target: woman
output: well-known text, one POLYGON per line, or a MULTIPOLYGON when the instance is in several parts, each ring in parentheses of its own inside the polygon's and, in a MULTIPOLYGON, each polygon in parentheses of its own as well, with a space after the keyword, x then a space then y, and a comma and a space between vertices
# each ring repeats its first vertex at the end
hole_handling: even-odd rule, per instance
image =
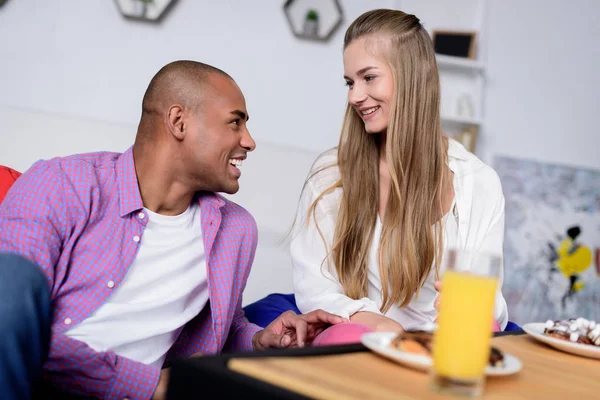
MULTIPOLYGON (((422 327, 436 320, 443 250, 454 248, 502 253, 504 222, 504 199, 499 178, 494 171, 455 141, 444 136, 440 120, 440 85, 435 55, 431 40, 417 17, 395 10, 374 10, 361 15, 346 31, 344 43, 344 78, 348 87, 348 102, 338 148, 323 154, 317 159, 305 183, 300 201, 295 232, 291 244, 296 302, 301 313, 321 308, 377 331, 395 331, 422 327)), ((499 283, 494 312, 496 331, 504 327, 508 321, 506 304, 499 283)))

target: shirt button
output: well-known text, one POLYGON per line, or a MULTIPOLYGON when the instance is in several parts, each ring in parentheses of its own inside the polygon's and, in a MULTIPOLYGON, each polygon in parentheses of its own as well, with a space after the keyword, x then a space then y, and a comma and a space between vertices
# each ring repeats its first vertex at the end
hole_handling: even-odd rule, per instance
POLYGON ((140 219, 144 219, 145 218, 145 214, 142 212, 141 211, 138 215, 138 216, 140 219))
POLYGON ((137 243, 140 241, 140 237, 136 235, 136 236, 133 237, 133 241, 137 243))
POLYGON ((66 325, 70 325, 72 322, 73 321, 69 318, 65 318, 64 322, 66 325))
POLYGON ((114 288, 115 284, 114 281, 110 280, 112 281, 108 281, 107 284, 107 286, 110 288, 114 288))

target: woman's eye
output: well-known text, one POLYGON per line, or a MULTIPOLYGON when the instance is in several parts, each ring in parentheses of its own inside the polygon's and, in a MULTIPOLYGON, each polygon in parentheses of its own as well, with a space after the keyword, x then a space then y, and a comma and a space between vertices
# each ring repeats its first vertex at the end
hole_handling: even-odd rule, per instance
POLYGON ((350 87, 351 87, 353 83, 349 81, 346 81, 345 84, 345 86, 350 87))
POLYGON ((372 80, 376 77, 368 75, 364 77, 366 78, 365 79, 367 82, 372 80))

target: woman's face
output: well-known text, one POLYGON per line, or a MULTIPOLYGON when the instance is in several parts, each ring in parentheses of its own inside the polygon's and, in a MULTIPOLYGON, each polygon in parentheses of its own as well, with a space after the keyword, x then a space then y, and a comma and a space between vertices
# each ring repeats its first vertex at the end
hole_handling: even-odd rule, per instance
POLYGON ((389 125, 390 111, 394 90, 392 71, 390 67, 383 57, 376 55, 375 47, 383 47, 382 43, 375 43, 379 39, 371 38, 360 38, 351 42, 344 51, 343 59, 344 65, 344 78, 348 87, 348 101, 362 119, 367 133, 385 133, 389 125))

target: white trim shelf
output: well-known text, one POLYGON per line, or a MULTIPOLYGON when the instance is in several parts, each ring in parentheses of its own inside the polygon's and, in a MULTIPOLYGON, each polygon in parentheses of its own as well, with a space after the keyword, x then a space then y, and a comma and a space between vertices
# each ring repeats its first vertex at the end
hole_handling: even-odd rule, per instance
POLYGON ((441 68, 445 68, 460 69, 468 71, 477 72, 482 73, 485 69, 485 65, 481 62, 475 60, 459 57, 436 54, 437 65, 441 68))
POLYGON ((470 117, 450 116, 446 115, 442 115, 441 118, 442 123, 447 123, 465 125, 469 125, 480 126, 483 122, 479 119, 472 118, 470 117))

